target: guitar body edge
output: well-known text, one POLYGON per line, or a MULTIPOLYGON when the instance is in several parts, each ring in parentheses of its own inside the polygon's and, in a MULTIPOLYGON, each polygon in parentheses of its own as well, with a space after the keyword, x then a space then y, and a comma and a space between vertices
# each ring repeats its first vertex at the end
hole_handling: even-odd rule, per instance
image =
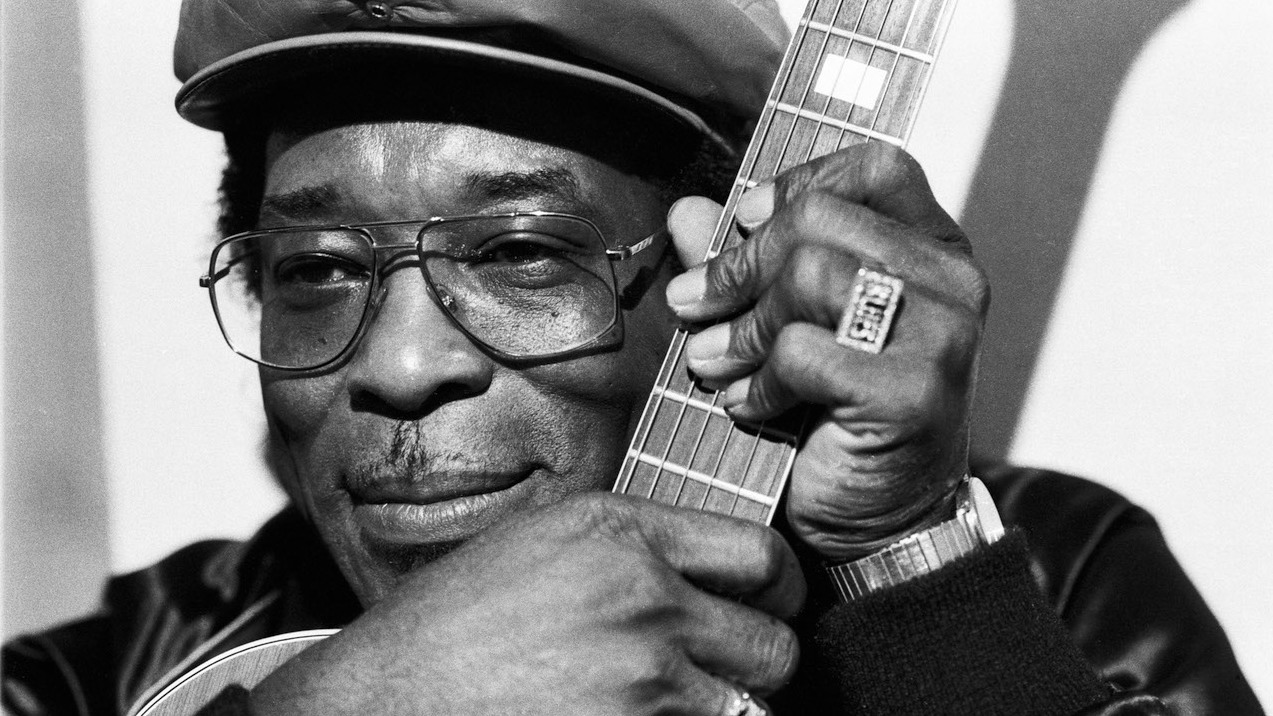
POLYGON ((338 631, 333 628, 295 632, 262 639, 234 648, 202 663, 170 684, 142 707, 132 712, 130 716, 186 716, 198 711, 230 685, 236 684, 250 689, 283 664, 307 648, 338 631))

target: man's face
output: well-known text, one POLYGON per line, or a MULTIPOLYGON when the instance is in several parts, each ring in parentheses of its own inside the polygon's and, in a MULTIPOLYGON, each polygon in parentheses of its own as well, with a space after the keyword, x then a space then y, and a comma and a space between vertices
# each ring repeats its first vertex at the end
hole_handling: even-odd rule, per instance
MULTIPOLYGON (((410 251, 389 260, 383 302, 349 359, 326 371, 298 375, 263 369, 261 377, 274 454, 293 498, 312 518, 335 559, 364 604, 375 603, 407 571, 507 516, 577 491, 609 488, 675 322, 662 300, 666 274, 658 245, 617 266, 618 287, 649 285, 635 305, 625 302, 625 342, 614 350, 541 365, 516 367, 491 358, 453 326, 435 303, 410 251)), ((661 227, 665 211, 652 185, 587 155, 518 136, 467 125, 427 121, 375 121, 300 132, 274 132, 269 141, 261 227, 366 222, 542 209, 581 215, 595 222, 612 245, 631 244, 661 227)), ((409 228, 382 241, 409 241, 415 237, 409 228)))

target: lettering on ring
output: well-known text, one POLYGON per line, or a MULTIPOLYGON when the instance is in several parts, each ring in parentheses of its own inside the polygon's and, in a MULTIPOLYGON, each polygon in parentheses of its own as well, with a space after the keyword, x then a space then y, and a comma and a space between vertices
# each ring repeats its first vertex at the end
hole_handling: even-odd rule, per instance
POLYGON ((878 353, 882 351, 899 304, 904 283, 901 279, 879 271, 863 267, 859 268, 852 298, 841 318, 836 337, 837 342, 848 347, 872 353, 878 353))

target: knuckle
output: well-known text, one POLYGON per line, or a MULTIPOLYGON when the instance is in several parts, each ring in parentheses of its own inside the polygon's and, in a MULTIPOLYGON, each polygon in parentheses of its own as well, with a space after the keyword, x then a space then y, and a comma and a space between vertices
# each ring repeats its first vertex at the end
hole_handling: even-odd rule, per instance
POLYGON ((833 196, 826 192, 811 189, 803 191, 792 199, 789 205, 787 216, 794 234, 798 238, 809 234, 809 228, 821 225, 828 216, 832 216, 840 208, 838 203, 833 196))
POLYGON ((747 262, 748 250, 752 244, 750 242, 743 245, 740 249, 723 253, 707 263, 705 277, 708 296, 731 296, 738 292, 739 288, 745 284, 748 275, 747 262))
POLYGON ((774 530, 767 528, 752 531, 754 543, 755 567, 757 580, 763 585, 773 584, 782 576, 786 560, 786 545, 781 536, 774 530))
POLYGON ((918 164, 907 152, 893 145, 882 142, 872 142, 864 145, 863 156, 863 178, 870 187, 886 187, 908 182, 918 169, 918 164))
POLYGON ((775 618, 766 627, 756 630, 753 634, 753 642, 751 646, 756 659, 756 671, 754 675, 758 686, 773 689, 783 685, 793 677, 799 661, 799 642, 793 630, 775 618))
POLYGON ((766 338, 771 332, 768 326, 769 320, 766 315, 760 312, 754 311, 732 322, 730 331, 729 350, 731 355, 742 358, 753 359, 766 353, 766 338))
POLYGON ((989 278, 985 270, 978 262, 968 259, 951 261, 948 265, 949 274, 954 282, 959 288, 967 304, 977 315, 984 316, 988 311, 991 294, 989 278))
POLYGON ((946 386, 962 388, 971 382, 981 337, 981 316, 960 311, 946 323, 946 331, 940 346, 936 368, 932 380, 946 386))
POLYGON ((565 511, 572 517, 578 531, 587 534, 604 536, 614 538, 623 538, 631 535, 634 529, 634 517, 626 501, 608 493, 596 491, 587 491, 569 496, 562 503, 565 511))
POLYGON ((684 680, 683 667, 666 650, 652 649, 641 649, 639 654, 632 659, 631 678, 627 685, 629 692, 629 698, 639 703, 657 702, 666 699, 678 690, 678 686, 684 680))
POLYGON ((807 340, 808 328, 799 324, 791 324, 780 331, 775 339, 771 359, 771 363, 781 372, 785 374, 805 369, 805 362, 808 354, 807 347, 807 340))

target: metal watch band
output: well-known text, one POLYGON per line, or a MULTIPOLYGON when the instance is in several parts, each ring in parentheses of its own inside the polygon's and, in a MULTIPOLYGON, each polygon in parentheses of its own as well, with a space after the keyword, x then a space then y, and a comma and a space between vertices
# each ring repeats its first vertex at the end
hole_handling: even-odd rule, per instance
POLYGON ((981 546, 992 544, 1003 535, 1003 527, 987 489, 979 479, 972 477, 965 480, 958 490, 955 517, 926 530, 911 535, 873 554, 855 561, 827 567, 827 571, 842 601, 853 601, 880 590, 906 582, 934 571, 981 546))

